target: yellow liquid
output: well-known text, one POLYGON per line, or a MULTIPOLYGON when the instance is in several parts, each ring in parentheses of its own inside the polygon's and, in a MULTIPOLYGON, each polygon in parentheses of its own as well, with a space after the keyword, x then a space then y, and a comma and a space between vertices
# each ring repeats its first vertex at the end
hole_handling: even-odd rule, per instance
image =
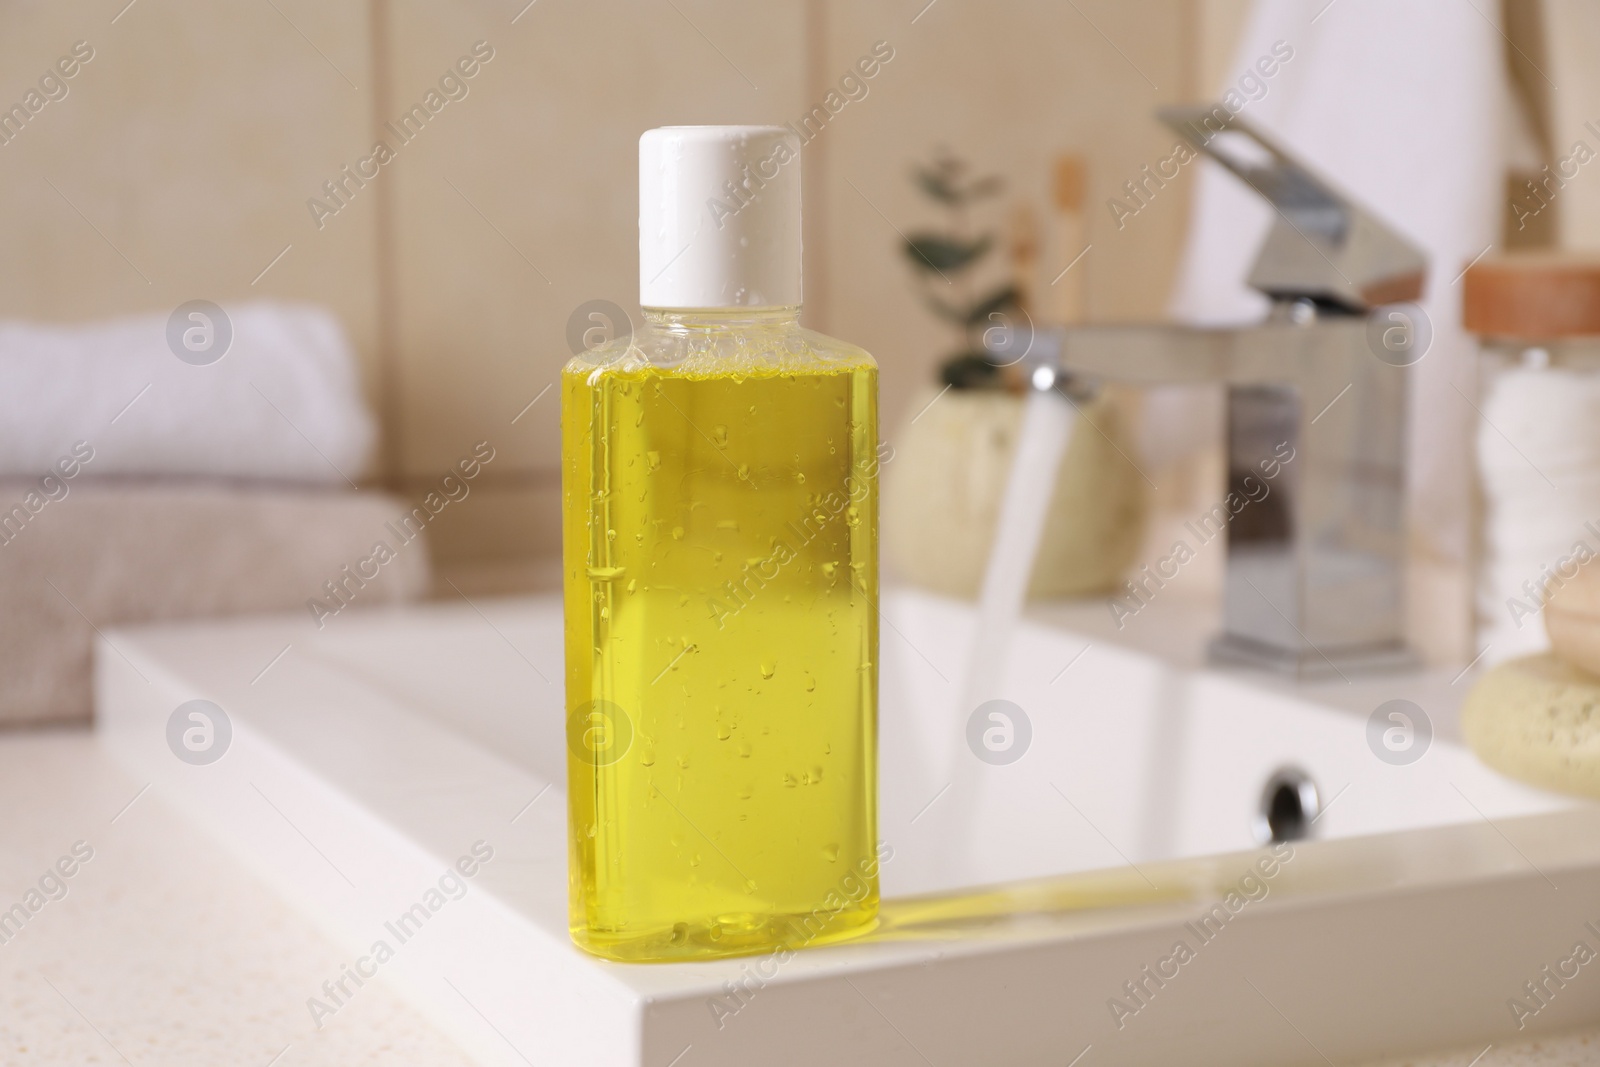
POLYGON ((861 360, 742 370, 570 365, 563 375, 564 534, 571 934, 580 948, 618 960, 678 960, 745 954, 824 943, 867 931, 876 922, 877 471, 876 368, 863 353, 861 360))

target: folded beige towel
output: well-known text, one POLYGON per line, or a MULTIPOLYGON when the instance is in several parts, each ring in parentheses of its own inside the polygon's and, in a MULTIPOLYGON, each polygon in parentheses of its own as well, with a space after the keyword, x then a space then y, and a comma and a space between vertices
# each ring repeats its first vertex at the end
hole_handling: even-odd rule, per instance
POLYGON ((303 611, 308 629, 317 625, 305 602, 314 598, 330 603, 324 582, 341 580, 344 567, 357 568, 380 540, 396 551, 373 578, 349 595, 351 610, 418 598, 428 590, 429 562, 422 539, 403 546, 385 524, 408 511, 405 504, 381 494, 281 488, 243 489, 203 485, 96 483, 78 478, 58 500, 44 497, 37 482, 0 480, 0 514, 34 493, 33 510, 0 529, 0 724, 87 721, 91 714, 90 654, 95 632, 119 624, 265 612, 303 611))

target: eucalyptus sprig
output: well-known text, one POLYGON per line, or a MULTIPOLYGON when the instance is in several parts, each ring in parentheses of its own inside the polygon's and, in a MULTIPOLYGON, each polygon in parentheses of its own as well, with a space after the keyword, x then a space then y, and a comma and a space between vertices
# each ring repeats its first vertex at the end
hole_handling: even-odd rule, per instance
POLYGON ((1020 296, 1015 284, 1006 283, 984 292, 976 292, 972 272, 996 246, 996 235, 991 232, 973 235, 970 227, 969 208, 1002 192, 1003 180, 997 176, 970 177, 967 163, 942 150, 929 162, 913 169, 913 179, 920 190, 948 211, 952 223, 949 233, 914 232, 905 239, 903 249, 921 285, 924 304, 956 331, 959 347, 940 363, 943 383, 960 388, 999 388, 1003 385, 998 367, 988 357, 980 338, 994 317, 1016 309, 1020 296))

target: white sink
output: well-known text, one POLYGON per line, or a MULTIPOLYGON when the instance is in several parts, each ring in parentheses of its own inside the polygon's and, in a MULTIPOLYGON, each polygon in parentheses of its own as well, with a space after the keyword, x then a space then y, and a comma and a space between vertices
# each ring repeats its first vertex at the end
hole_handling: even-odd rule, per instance
POLYGON ((1262 787, 1280 767, 1298 766, 1317 783, 1326 811, 1313 826, 1320 840, 1483 820, 1473 805, 1493 818, 1544 813, 1573 807, 1573 799, 1519 785, 1484 766, 1459 743, 1455 717, 1472 679, 1452 683, 1453 672, 1363 677, 1299 686, 1242 670, 1205 670, 1201 650, 1213 627, 1206 611, 1171 603, 1160 622, 1143 615, 1120 633, 1101 603, 1051 609, 1019 629, 998 696, 1016 702, 1030 717, 1034 737, 1025 757, 1013 764, 987 767, 966 751, 957 700, 974 617, 967 605, 907 592, 894 600, 883 634, 883 833, 897 845, 893 893, 952 889, 982 881, 1034 878, 1071 871, 1250 849, 1262 787), (1410 699, 1430 717, 1438 737, 1419 760, 1409 765, 1386 764, 1367 746, 1367 718, 1390 699, 1410 699), (966 827, 959 865, 941 864, 953 825, 966 827), (919 817, 923 805, 951 782, 951 788, 919 817))
MULTIPOLYGON (((1120 635, 1101 606, 1043 609, 1017 632, 1002 694, 1030 716, 1033 742, 1020 761, 989 767, 968 754, 957 702, 971 610, 951 602, 903 591, 884 596, 881 835, 894 854, 882 867, 885 927, 869 940, 801 953, 779 967, 761 957, 695 965, 618 966, 584 956, 567 941, 559 600, 553 597, 335 616, 319 632, 308 616, 111 632, 97 651, 97 715, 103 740, 361 956, 477 840, 491 844, 495 857, 378 970, 486 1062, 690 1066, 718 1064, 973 1064, 1316 1063, 1499 1038, 1517 1031, 1507 1000, 1600 925, 1600 809, 1512 782, 1479 765, 1455 740, 1455 709, 1472 680, 1425 674, 1302 685, 1200 666, 1207 612, 1157 603, 1120 635), (1261 860, 1251 829, 1264 780, 1291 763, 1318 782, 1326 809, 1289 859, 1244 885, 1253 895, 1202 941, 1194 924, 1261 860), (1436 737, 1418 763, 1391 767, 1367 748, 1367 715, 1391 698, 1412 699, 1430 715, 1436 737), (166 745, 168 716, 196 697, 221 705, 234 727, 227 755, 205 767, 179 761, 166 745), (1193 942, 1195 959, 1165 964, 1177 939, 1193 942), (1177 969, 1157 986, 1144 967, 1177 969), (1143 1002, 1124 988, 1142 980, 1143 1002)), ((1548 1031, 1600 1017, 1600 979, 1571 981, 1527 1025, 1548 1031)))

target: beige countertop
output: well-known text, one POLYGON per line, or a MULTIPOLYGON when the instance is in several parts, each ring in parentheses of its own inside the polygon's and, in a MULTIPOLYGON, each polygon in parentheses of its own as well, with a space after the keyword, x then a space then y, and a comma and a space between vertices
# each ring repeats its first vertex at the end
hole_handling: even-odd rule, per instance
POLYGON ((319 1030, 313 1024, 305 1001, 348 962, 346 954, 221 847, 110 760, 87 731, 0 733, 0 911, 18 902, 80 840, 94 851, 66 882, 66 897, 46 903, 16 935, 0 946, 0 1064, 13 1065, 159 1064, 168 1067, 355 1065, 458 1065, 472 1062, 382 983, 370 983, 319 1030))
POLYGON ((1550 1038, 1543 1038, 1452 1052, 1393 1058, 1370 1062, 1361 1067, 1589 1067, 1600 1062, 1600 1029, 1591 1029, 1550 1038))
MULTIPOLYGON (((267 1067, 377 1064, 454 1065, 472 1062, 381 981, 370 982, 318 1030, 305 1001, 348 962, 341 948, 253 876, 249 869, 107 757, 86 731, 0 733, 0 911, 19 901, 61 857, 92 848, 94 854, 65 880, 66 896, 46 902, 18 933, 0 946, 0 1065, 160 1064, 167 1067, 229 1063, 267 1067)), ((1557 1037, 1384 1060, 1368 1067, 1565 1067, 1600 1063, 1600 1028, 1557 1037)))

